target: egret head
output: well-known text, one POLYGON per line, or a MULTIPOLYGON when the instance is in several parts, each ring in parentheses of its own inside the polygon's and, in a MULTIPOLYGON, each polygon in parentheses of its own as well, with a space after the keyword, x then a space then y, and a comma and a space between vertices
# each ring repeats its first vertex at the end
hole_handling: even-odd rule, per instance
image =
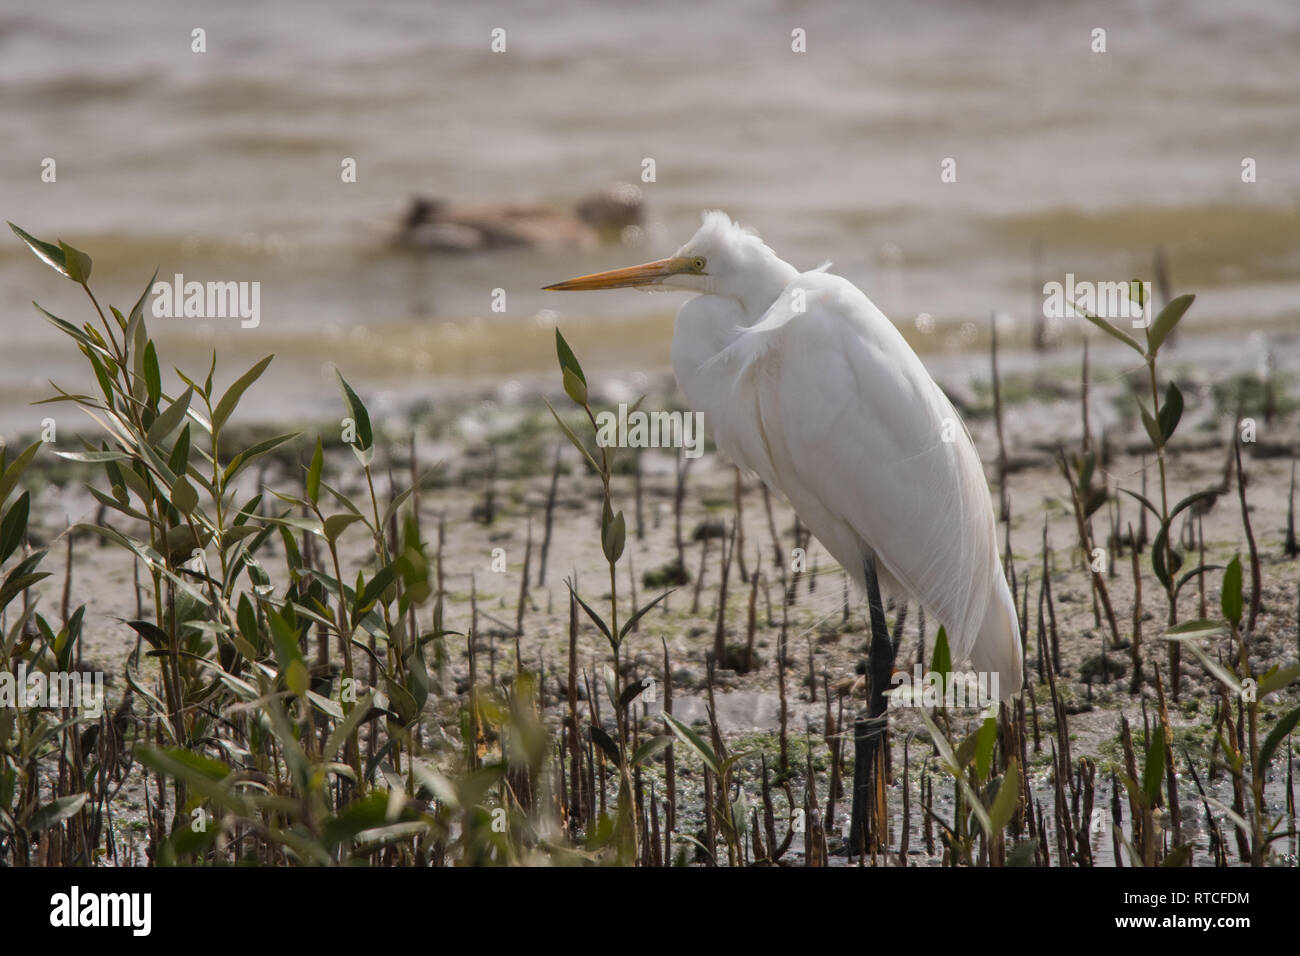
POLYGON ((642 264, 579 277, 544 287, 555 291, 575 291, 632 287, 650 290, 671 290, 733 296, 739 299, 755 286, 755 279, 778 270, 787 282, 794 269, 784 263, 751 231, 733 222, 724 212, 711 211, 704 214, 702 225, 692 238, 671 257, 642 264))

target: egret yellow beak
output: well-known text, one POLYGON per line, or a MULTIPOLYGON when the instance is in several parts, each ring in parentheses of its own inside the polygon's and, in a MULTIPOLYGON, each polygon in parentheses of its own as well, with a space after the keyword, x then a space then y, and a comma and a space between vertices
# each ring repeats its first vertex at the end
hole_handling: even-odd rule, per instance
POLYGON ((687 259, 672 257, 642 264, 578 277, 546 286, 544 290, 565 291, 597 290, 651 285, 685 270, 687 259))

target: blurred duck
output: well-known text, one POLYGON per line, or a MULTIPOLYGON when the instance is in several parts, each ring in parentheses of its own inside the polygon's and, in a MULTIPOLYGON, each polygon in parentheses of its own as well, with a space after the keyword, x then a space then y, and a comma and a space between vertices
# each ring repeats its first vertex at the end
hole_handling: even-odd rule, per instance
POLYGON ((417 196, 411 202, 395 239, 397 245, 430 251, 468 253, 515 247, 559 246, 589 248, 604 242, 616 242, 626 238, 626 230, 641 226, 644 203, 640 189, 633 184, 619 183, 581 199, 572 212, 561 211, 548 206, 510 203, 454 204, 439 199, 417 196))

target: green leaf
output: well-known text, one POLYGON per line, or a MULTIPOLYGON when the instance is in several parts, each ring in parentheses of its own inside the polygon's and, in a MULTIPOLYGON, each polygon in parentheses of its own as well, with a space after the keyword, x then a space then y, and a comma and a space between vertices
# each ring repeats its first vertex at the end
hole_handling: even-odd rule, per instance
POLYGON ((154 623, 142 620, 125 622, 143 638, 153 650, 159 650, 167 648, 170 643, 170 636, 154 623))
POLYGON ((244 392, 261 376, 274 358, 274 354, 265 357, 258 362, 228 388, 219 401, 213 413, 212 428, 214 432, 218 432, 232 414, 244 392))
POLYGON ((612 564, 617 563, 624 549, 626 528, 623 514, 621 509, 612 519, 602 536, 602 546, 608 561, 612 564))
POLYGON ((80 329, 70 323, 51 314, 38 303, 33 301, 33 305, 48 322, 76 341, 82 346, 93 349, 100 347, 93 339, 80 329))
POLYGON ((101 387, 101 391, 104 396, 105 407, 112 409, 114 404, 115 385, 100 356, 92 349, 83 348, 82 350, 91 363, 97 381, 101 387))
POLYGON ((1140 354, 1144 354, 1143 348, 1134 338, 1108 322, 1085 311, 1083 315, 1085 319, 1125 344, 1140 354))
POLYGON ((321 483, 321 487, 327 491, 342 505, 350 512, 355 514, 361 517, 361 511, 351 499, 347 496, 333 487, 322 479, 321 483))
POLYGON ((90 277, 92 266, 91 258, 83 252, 59 240, 58 245, 64 256, 66 273, 72 280, 85 285, 90 277))
POLYGON ((373 605, 393 583, 397 578, 400 570, 398 561, 394 561, 377 572, 364 586, 358 595, 356 600, 355 613, 363 613, 373 605))
POLYGON ((1161 727, 1157 726, 1152 731, 1152 739, 1148 748, 1143 775, 1142 790, 1148 802, 1147 806, 1152 806, 1159 796, 1165 769, 1166 756, 1164 734, 1161 727))
POLYGON ((1221 492, 1216 488, 1209 488, 1192 493, 1174 505, 1169 514, 1170 523, 1181 512, 1203 500, 1211 500, 1217 498, 1221 492))
POLYGON ((189 516, 198 505, 198 495, 185 475, 180 475, 173 484, 171 488, 171 502, 182 515, 189 516))
POLYGON ((7 560, 22 543, 26 531, 29 514, 30 492, 25 492, 8 511, 0 524, 0 564, 7 560))
POLYGON ((749 815, 749 806, 743 788, 731 805, 731 819, 742 846, 748 829, 749 815))
POLYGON ((952 666, 951 655, 945 628, 941 625, 939 629, 932 655, 931 668, 932 672, 942 677, 943 685, 941 689, 946 690, 947 685, 951 678, 952 666))
POLYGON ((161 395, 161 380, 160 369, 154 344, 151 339, 146 345, 143 357, 143 369, 147 390, 149 405, 153 408, 157 408, 161 395))
POLYGON ((323 446, 319 436, 308 473, 306 484, 306 492, 308 500, 314 505, 318 503, 321 475, 323 464, 323 446))
POLYGON ((1159 413, 1159 428, 1163 443, 1167 443, 1172 436, 1181 418, 1184 407, 1183 395, 1173 381, 1168 383, 1164 402, 1159 413))
POLYGON ((261 441, 242 451, 232 460, 225 470, 223 482, 227 483, 258 457, 284 444, 297 438, 302 432, 294 432, 275 436, 261 441))
POLYGON ((1172 574, 1167 565, 1167 561, 1172 553, 1168 544, 1168 537, 1169 525, 1166 523, 1161 526, 1152 542, 1151 553, 1151 562, 1153 570, 1159 580, 1166 588, 1170 587, 1172 580, 1172 574))
POLYGON ((1235 555, 1226 568, 1223 575, 1221 589, 1221 607, 1225 618, 1235 627, 1240 624, 1243 608, 1243 597, 1242 593, 1243 571, 1239 555, 1235 555))
POLYGON ((217 359, 215 348, 212 354, 209 371, 205 379, 204 387, 199 391, 206 397, 211 398, 213 381, 217 359))
MULTIPOLYGON (((287 609, 284 613, 269 611, 266 616, 270 627, 274 650, 279 670, 288 677, 288 672, 293 663, 302 664, 302 652, 299 643, 299 634, 286 618, 285 613, 292 613, 287 609)), ((305 690, 296 690, 291 684, 290 688, 301 695, 305 690)))
POLYGON ((1164 441, 1160 425, 1147 409, 1139 403, 1139 407, 1143 424, 1146 431, 1153 445, 1156 449, 1163 447, 1164 441))
POLYGON ((584 601, 573 587, 571 583, 565 580, 570 592, 580 605, 603 634, 612 642, 613 636, 608 626, 600 616, 588 603, 584 601))
POLYGON ((599 473, 601 469, 578 437, 560 417, 549 401, 544 399, 557 423, 571 442, 580 452, 595 472, 599 473))
POLYGON ((429 696, 429 690, 430 680, 425 660, 421 649, 418 645, 414 645, 402 656, 407 669, 410 694, 414 699, 417 715, 422 712, 429 696))
POLYGON ((348 513, 339 513, 328 517, 324 520, 323 531, 326 539, 332 543, 336 540, 345 528, 357 521, 361 520, 359 515, 348 513))
POLYGON ((157 445, 165 439, 179 426, 186 416, 194 390, 191 386, 187 388, 185 392, 165 410, 160 413, 150 426, 147 433, 147 440, 152 444, 157 445))
POLYGON ((942 765, 951 773, 961 777, 961 769, 966 764, 958 760, 947 737, 934 723, 924 708, 920 708, 919 713, 928 730, 933 744, 939 755, 942 765))
POLYGON ((228 788, 226 781, 231 769, 221 761, 177 747, 163 750, 146 745, 139 747, 137 756, 144 766, 184 782, 198 796, 239 814, 248 814, 249 806, 244 797, 228 788))
MULTIPOLYGON (((387 526, 403 504, 408 500, 428 472, 416 479, 416 484, 407 487, 393 497, 385 508, 381 525, 387 526)), ((418 524, 414 535, 407 540, 415 540, 418 536, 418 524)))
POLYGON ((989 811, 990 824, 994 833, 999 832, 1010 823, 1018 804, 1020 785, 1020 776, 1017 758, 1011 758, 1008 762, 1007 770, 999 783, 997 792, 989 811))
POLYGON ((1084 510, 1085 518, 1090 517, 1106 504, 1109 497, 1106 487, 1097 487, 1088 491, 1083 498, 1082 502, 1084 510))
POLYGON ((669 746, 674 739, 672 735, 659 735, 642 742, 633 755, 631 762, 632 767, 642 766, 669 746))
POLYGON ((1170 637, 1179 636, 1207 636, 1223 630, 1221 623, 1208 619, 1196 619, 1182 622, 1166 630, 1166 636, 1170 637))
POLYGON ((156 281, 159 269, 157 268, 133 307, 129 315, 125 338, 126 343, 133 343, 135 331, 143 321, 143 312, 144 304, 156 281))
POLYGON ((336 374, 349 410, 349 415, 355 424, 357 440, 356 447, 363 451, 371 448, 373 444, 373 436, 370 419, 365 405, 346 381, 340 372, 336 368, 336 374))
POLYGON ((1225 804, 1209 794, 1202 794, 1202 799, 1222 812, 1230 822, 1245 835, 1249 835, 1252 830, 1251 825, 1229 805, 1225 804))
POLYGON ((307 695, 310 682, 310 676, 306 666, 302 660, 298 659, 290 662, 284 672, 286 685, 289 690, 296 695, 302 697, 307 695))
POLYGON ((579 362, 557 327, 556 332, 556 346, 559 363, 561 370, 571 372, 584 387, 588 384, 579 362))
MULTIPOLYGON (((641 681, 634 681, 628 683, 623 689, 618 702, 618 706, 620 710, 626 709, 631 704, 643 693, 648 685, 641 681)), ((652 677, 647 679, 653 682, 652 677)))
POLYGON ((1300 707, 1292 710, 1280 718, 1268 735, 1260 749, 1259 766, 1259 773, 1265 772, 1275 753, 1286 738, 1300 721, 1300 707))
POLYGON ((338 753, 350 735, 358 728, 370 711, 373 705, 373 692, 367 692, 360 700, 353 704, 352 708, 343 720, 336 725, 329 735, 322 756, 328 759, 333 759, 338 753))
MULTIPOLYGON (((257 647, 261 642, 257 614, 246 592, 241 594, 237 611, 237 622, 240 635, 249 649, 241 651, 248 657, 255 660, 258 655, 257 647)), ((325 756, 333 756, 328 752, 325 756)))
POLYGON ((157 854, 156 867, 172 867, 196 859, 212 850, 221 834, 220 828, 215 826, 198 829, 188 826, 181 826, 172 832, 162 844, 157 854))
POLYGON ((72 461, 84 463, 98 463, 113 462, 125 460, 132 460, 130 455, 117 451, 67 452, 55 450, 54 455, 72 461))
POLYGON ((1078 488, 1081 496, 1085 496, 1091 484, 1092 477, 1095 471, 1096 459, 1096 453, 1090 450, 1078 464, 1078 488))
POLYGON ((721 769, 717 756, 709 745, 691 728, 669 714, 663 712, 662 716, 665 722, 674 735, 699 756, 706 766, 710 770, 719 778, 722 774, 721 769))
POLYGON ((362 832, 384 825, 386 819, 388 796, 382 789, 376 789, 369 795, 350 804, 337 815, 326 820, 322 829, 322 841, 331 851, 344 841, 352 839, 362 832))
POLYGON ((420 706, 411 692, 391 676, 385 676, 384 681, 384 687, 388 697, 391 711, 396 715, 397 722, 402 726, 410 726, 420 717, 420 706))
POLYGON ((975 763, 977 779, 984 780, 988 775, 991 768, 994 747, 997 736, 997 718, 989 717, 984 720, 978 732, 975 750, 975 763))
POLYGON ((570 369, 565 368, 562 373, 563 386, 566 393, 574 402, 581 406, 586 406, 589 399, 588 389, 585 383, 570 369))
POLYGON ((1134 278, 1129 281, 1128 293, 1129 299, 1140 307, 1145 307, 1147 300, 1146 288, 1142 281, 1138 278, 1134 278))
POLYGON ((1174 590, 1175 596, 1179 593, 1184 585, 1197 576, 1206 573, 1217 570, 1222 570, 1224 566, 1213 564, 1207 564, 1198 566, 1180 576, 1175 586, 1174 590))
POLYGON ((651 602, 638 610, 625 622, 620 630, 620 640, 625 637, 642 617, 654 607, 669 596, 676 589, 671 589, 662 594, 651 602))
POLYGON ((260 516, 258 520, 274 525, 278 525, 301 531, 316 534, 324 534, 323 523, 313 518, 300 518, 289 516, 287 512, 282 516, 260 516))
MULTIPOLYGON (((1194 654, 1209 673, 1223 684, 1234 695, 1240 695, 1242 691, 1242 684, 1234 673, 1212 658, 1196 643, 1189 641, 1185 644, 1194 654)), ((1176 636, 1173 640, 1179 640, 1176 636)))
POLYGON ((21 593, 43 579, 51 576, 51 572, 26 573, 19 575, 12 570, 0 588, 0 612, 21 593))
POLYGON ((1137 492, 1124 488, 1120 488, 1119 490, 1129 495, 1140 502, 1143 506, 1149 510, 1156 519, 1160 520, 1161 514, 1158 508, 1149 499, 1137 492))
POLYGON ((1184 294, 1173 299, 1164 307, 1151 325, 1147 334, 1148 344, 1147 355, 1154 356, 1165 339, 1174 328, 1191 305, 1195 298, 1195 294, 1184 294))
POLYGON ((0 472, 0 507, 4 504, 22 474, 31 462, 44 442, 38 440, 24 450, 16 459, 0 472))
POLYGON ((1273 667, 1259 680, 1258 689, 1258 696, 1262 697, 1281 689, 1285 687, 1300 676, 1300 664, 1294 664, 1283 668, 1277 665, 1273 667))
POLYGON ((607 759, 617 766, 621 766, 621 755, 618 747, 614 740, 597 724, 592 722, 590 728, 591 737, 593 742, 605 755, 607 759))
POLYGON ((83 792, 58 798, 42 806, 33 813, 26 825, 27 830, 34 833, 42 831, 59 824, 76 814, 86 802, 88 794, 83 792))
POLYGON ((970 764, 974 759, 982 725, 977 730, 969 734, 963 739, 954 752, 954 761, 958 767, 964 768, 970 764))
POLYGON ((928 730, 931 741, 939 754, 941 766, 954 778, 965 797, 967 805, 986 835, 993 836, 988 812, 963 771, 964 763, 959 762, 943 732, 937 727, 924 708, 917 708, 917 713, 928 730))
POLYGON ((188 421, 182 428, 170 455, 168 461, 168 467, 179 476, 185 475, 188 465, 190 449, 190 430, 188 421))
POLYGON ((1136 781, 1121 770, 1118 774, 1119 779, 1123 783, 1131 798, 1137 803, 1142 806, 1149 806, 1144 793, 1136 781))
POLYGON ((71 278, 64 251, 58 246, 37 239, 29 234, 10 221, 9 226, 14 233, 27 244, 34 254, 52 268, 67 277, 71 278))

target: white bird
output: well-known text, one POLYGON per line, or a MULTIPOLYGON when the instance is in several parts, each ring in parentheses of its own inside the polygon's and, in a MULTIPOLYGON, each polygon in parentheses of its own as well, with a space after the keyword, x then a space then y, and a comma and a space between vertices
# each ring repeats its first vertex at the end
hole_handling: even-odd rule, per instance
POLYGON ((803 522, 870 597, 876 582, 893 593, 909 595, 946 626, 954 665, 969 659, 976 673, 998 676, 999 696, 1005 698, 1021 689, 1023 664, 1017 614, 1000 562, 993 508, 980 459, 963 421, 898 330, 858 287, 822 268, 803 273, 777 256, 758 236, 717 211, 707 213, 698 232, 670 258, 569 280, 545 287, 556 291, 630 287, 697 292, 677 313, 671 357, 677 381, 692 408, 702 413, 720 451, 786 497, 803 522))

